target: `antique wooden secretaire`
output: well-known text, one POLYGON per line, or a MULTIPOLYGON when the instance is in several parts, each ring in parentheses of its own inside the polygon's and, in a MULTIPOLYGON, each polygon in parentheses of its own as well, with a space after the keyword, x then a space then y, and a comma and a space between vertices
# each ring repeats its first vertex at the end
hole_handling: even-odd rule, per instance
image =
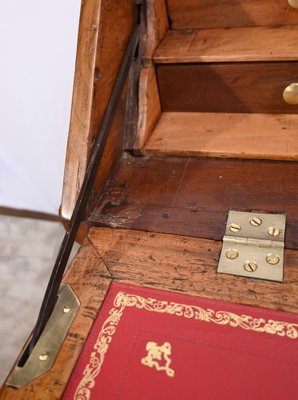
POLYGON ((36 327, 0 392, 0 399, 264 399, 289 398, 297 392, 298 330, 298 0, 83 0, 82 4, 72 110, 61 211, 67 232, 47 290, 36 327), (75 237, 83 245, 62 278, 69 251, 75 237))

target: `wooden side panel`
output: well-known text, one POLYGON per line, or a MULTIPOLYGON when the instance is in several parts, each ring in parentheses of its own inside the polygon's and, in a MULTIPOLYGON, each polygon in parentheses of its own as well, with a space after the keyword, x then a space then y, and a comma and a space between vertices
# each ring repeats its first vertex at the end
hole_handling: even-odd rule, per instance
MULTIPOLYGON (((62 218, 69 220, 71 216, 79 190, 83 180, 89 155, 98 131, 126 48, 135 18, 135 3, 130 0, 87 0, 82 3, 74 89, 69 137, 68 141, 61 212, 62 218)), ((109 173, 111 168, 121 149, 121 131, 114 126, 114 140, 110 140, 107 146, 106 157, 101 166, 101 173, 97 180, 97 188, 101 187, 109 173)))
POLYGON ((171 22, 171 27, 174 29, 224 27, 257 26, 283 25, 290 24, 297 24, 298 18, 297 10, 293 8, 289 5, 287 0, 200 0, 168 0, 168 5, 169 15, 171 22))
POLYGON ((276 62, 278 63, 239 63, 207 64, 195 64, 159 65, 157 69, 162 109, 164 111, 203 112, 278 113, 298 113, 298 105, 289 105, 282 99, 283 91, 290 83, 298 81, 298 63, 276 62))
POLYGON ((248 211, 282 212, 287 214, 287 222, 286 245, 290 248, 298 248, 298 209, 297 205, 298 193, 298 185, 293 184, 297 181, 298 163, 293 163, 266 161, 181 158, 134 158, 126 157, 119 165, 117 170, 107 186, 104 195, 91 216, 90 223, 94 225, 106 225, 114 227, 139 229, 149 231, 178 234, 210 239, 221 240, 224 234, 227 215, 229 209, 248 211))
POLYGON ((291 26, 269 27, 250 27, 226 29, 176 30, 169 31, 154 54, 154 61, 157 63, 186 63, 209 62, 220 62, 271 61, 298 60, 298 54, 297 50, 298 42, 298 26, 290 25, 291 26))
POLYGON ((144 146, 143 153, 147 155, 174 156, 199 156, 235 158, 290 160, 298 160, 298 115, 277 114, 205 113, 170 113, 164 112, 161 116, 152 134, 144 146))
POLYGON ((165 35, 168 30, 168 18, 167 13, 166 0, 161 0, 157 1, 153 0, 147 0, 147 16, 146 25, 147 31, 145 36, 144 34, 144 44, 145 48, 143 60, 143 67, 140 73, 139 84, 138 107, 139 115, 138 113, 137 130, 135 142, 132 147, 136 153, 143 145, 148 136, 150 135, 160 115, 161 109, 156 74, 155 68, 152 62, 152 57, 156 48, 165 35))
POLYGON ((156 77, 155 68, 152 64, 147 68, 143 68, 141 71, 139 83, 139 110, 138 121, 137 136, 133 147, 135 151, 139 151, 143 146, 146 140, 150 135, 161 114, 161 107, 160 103, 158 87, 156 77))
POLYGON ((63 281, 70 285, 79 299, 81 304, 77 315, 69 331, 62 347, 50 371, 42 375, 31 383, 19 389, 12 388, 4 385, 0 391, 0 396, 1 400, 56 400, 60 399, 73 369, 79 356, 87 336, 96 317, 109 287, 111 278, 109 273, 94 246, 87 239, 84 245, 70 266, 63 281))
POLYGON ((145 51, 144 58, 150 61, 155 50, 158 45, 165 35, 168 30, 169 26, 167 10, 166 0, 147 0, 147 32, 145 42, 145 51))

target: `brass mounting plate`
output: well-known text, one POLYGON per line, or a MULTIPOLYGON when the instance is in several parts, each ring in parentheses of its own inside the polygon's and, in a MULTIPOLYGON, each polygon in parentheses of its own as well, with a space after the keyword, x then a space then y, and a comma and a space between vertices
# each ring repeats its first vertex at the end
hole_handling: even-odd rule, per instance
POLYGON ((68 284, 61 284, 58 294, 58 298, 55 307, 41 336, 23 367, 20 367, 16 364, 5 383, 8 386, 19 388, 29 383, 50 369, 54 362, 57 354, 78 311, 80 304, 78 299, 68 284))
POLYGON ((224 273, 274 281, 282 282, 283 278, 284 245, 286 218, 284 214, 270 214, 247 212, 230 211, 228 217, 218 269, 218 273, 224 273))

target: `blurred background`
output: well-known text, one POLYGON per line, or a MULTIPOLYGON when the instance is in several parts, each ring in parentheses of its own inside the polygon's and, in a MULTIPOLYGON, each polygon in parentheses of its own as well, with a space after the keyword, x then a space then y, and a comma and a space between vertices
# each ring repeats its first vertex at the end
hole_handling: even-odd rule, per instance
POLYGON ((1 297, 0 314, 0 383, 2 383, 35 323, 42 298, 61 241, 65 230, 58 220, 58 210, 61 199, 65 155, 69 125, 80 7, 82 0, 53 0, 49 1, 31 0, 0 0, 0 41, 1 63, 0 86, 0 272, 0 293, 1 297))

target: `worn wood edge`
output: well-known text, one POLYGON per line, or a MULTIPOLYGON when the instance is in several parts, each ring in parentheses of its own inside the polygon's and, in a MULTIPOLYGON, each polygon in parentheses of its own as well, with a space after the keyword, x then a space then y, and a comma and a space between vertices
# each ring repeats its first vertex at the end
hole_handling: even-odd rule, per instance
POLYGON ((153 59, 156 64, 179 63, 216 62, 279 61, 293 61, 298 59, 297 46, 297 39, 298 27, 295 25, 275 27, 241 27, 229 29, 221 28, 182 30, 169 30, 155 51, 153 59))
POLYGON ((166 0, 147 0, 147 7, 146 11, 147 15, 147 24, 146 45, 144 57, 145 60, 151 61, 153 54, 160 42, 165 36, 169 28, 169 24, 167 12, 167 7, 166 0))
POLYGON ((73 95, 72 102, 69 133, 67 145, 62 200, 60 211, 61 217, 66 220, 70 220, 78 192, 82 184, 87 163, 88 145, 88 137, 90 125, 94 79, 94 73, 96 61, 96 54, 99 28, 101 0, 87 0, 82 2, 81 9, 79 28, 77 51, 75 70, 73 95))
POLYGON ((233 1, 229 0, 182 0, 168 0, 168 4, 169 16, 171 20, 171 25, 173 29, 207 28, 214 27, 214 28, 221 27, 227 28, 243 26, 279 26, 287 24, 297 24, 297 10, 289 5, 287 0, 265 0, 261 1, 257 0, 250 1, 242 0, 233 1))
POLYGON ((81 304, 77 315, 69 331, 61 349, 51 369, 31 383, 19 389, 12 388, 4 384, 0 390, 0 400, 53 400, 60 399, 66 386, 93 323, 96 318, 111 282, 111 277, 109 272, 103 261, 91 241, 87 238, 80 250, 69 267, 62 282, 69 284, 79 299, 81 304))
POLYGON ((297 224, 298 219, 296 198, 298 187, 292 184, 296 180, 298 163, 292 162, 265 160, 233 159, 193 157, 135 157, 125 154, 107 185, 104 193, 89 218, 90 226, 105 226, 181 235, 216 240, 221 240, 224 234, 227 214, 230 209, 242 211, 273 213, 282 213, 287 215, 287 224, 286 247, 293 249, 298 249, 297 224))
MULTIPOLYGON (((71 116, 65 166, 61 211, 61 219, 70 220, 75 203, 84 178, 88 160, 106 108, 133 26, 136 17, 135 13, 136 9, 134 2, 130 0, 108 0, 104 2, 100 0, 85 0, 82 4, 77 55, 71 116), (121 35, 118 33, 121 28, 121 35)), ((97 190, 104 185, 113 163, 108 156, 108 165, 104 165, 104 171, 97 175, 95 185, 97 190)), ((114 149, 109 149, 108 153, 117 159, 114 149)), ((109 140, 106 147, 112 147, 109 140)), ((116 141, 120 146, 121 139, 116 141)), ((112 125, 111 130, 115 129, 112 125)), ((118 132, 118 136, 122 134, 118 132)))
POLYGON ((157 1, 153 0, 147 0, 146 18, 147 30, 144 40, 145 51, 142 62, 143 66, 140 73, 139 84, 138 107, 139 111, 138 115, 136 139, 132 149, 136 152, 138 152, 150 134, 159 117, 161 110, 158 87, 157 82, 155 68, 152 62, 152 57, 156 48, 165 36, 169 28, 169 23, 168 18, 166 1, 164 0, 157 1))
POLYGON ((216 271, 221 249, 221 242, 175 235, 131 230, 107 228, 91 228, 89 235, 90 239, 110 271, 112 278, 128 284, 133 284, 158 289, 171 291, 247 305, 285 311, 294 313, 298 313, 298 252, 293 250, 285 250, 285 257, 284 281, 282 284, 273 282, 252 279, 248 278, 217 273, 216 271))
POLYGON ((141 153, 145 155, 168 156, 236 158, 298 161, 298 116, 294 114, 273 114, 209 113, 163 112, 143 147, 141 153))
POLYGON ((144 144, 150 135, 161 114, 161 107, 155 69, 156 68, 152 65, 147 68, 142 69, 140 74, 139 87, 139 102, 138 106, 139 110, 138 119, 136 140, 133 146, 133 150, 137 152, 144 146, 144 144))

